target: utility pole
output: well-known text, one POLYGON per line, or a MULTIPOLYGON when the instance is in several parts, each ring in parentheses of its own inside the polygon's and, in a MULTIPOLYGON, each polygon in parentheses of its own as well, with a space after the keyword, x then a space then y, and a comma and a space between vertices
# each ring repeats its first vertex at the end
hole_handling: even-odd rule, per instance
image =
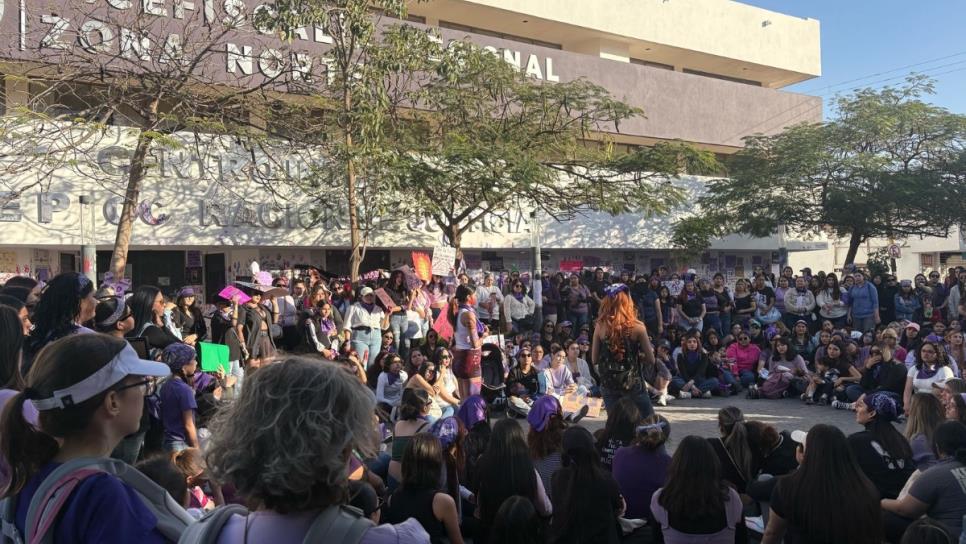
POLYGON ((534 318, 534 327, 542 331, 543 315, 542 288, 542 266, 540 229, 538 220, 538 211, 535 210, 530 213, 531 229, 531 239, 534 253, 533 260, 532 285, 532 294, 535 305, 534 318))

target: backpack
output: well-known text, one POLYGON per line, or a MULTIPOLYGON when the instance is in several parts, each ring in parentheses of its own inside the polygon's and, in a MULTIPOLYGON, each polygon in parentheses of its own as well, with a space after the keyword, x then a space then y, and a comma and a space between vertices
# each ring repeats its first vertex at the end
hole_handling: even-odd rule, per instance
POLYGON ((60 466, 44 479, 31 499, 26 520, 25 535, 21 535, 15 524, 17 505, 16 496, 6 498, 0 501, 0 522, 2 529, 0 540, 3 544, 49 544, 54 542, 53 529, 61 511, 74 489, 89 476, 104 473, 113 475, 132 488, 144 504, 158 520, 157 529, 169 541, 177 540, 193 519, 165 490, 133 467, 121 461, 103 458, 81 458, 69 461, 60 466))
MULTIPOLYGON (((360 509, 349 506, 332 505, 323 510, 311 525, 302 542, 306 544, 315 543, 329 543, 358 544, 369 529, 375 525, 372 521, 365 517, 360 509)), ((248 510, 239 505, 225 505, 206 513, 203 517, 191 524, 178 540, 178 544, 216 544, 223 528, 233 515, 248 516, 248 510)))
POLYGON ((623 340, 624 348, 624 356, 619 360, 615 358, 608 345, 604 343, 604 349, 597 364, 597 370, 603 386, 613 390, 628 392, 641 387, 643 382, 641 365, 638 359, 639 355, 633 341, 625 336, 623 340))
POLYGON ((776 399, 781 398, 784 393, 789 389, 793 379, 793 374, 786 372, 772 372, 761 386, 761 395, 769 399, 776 399))

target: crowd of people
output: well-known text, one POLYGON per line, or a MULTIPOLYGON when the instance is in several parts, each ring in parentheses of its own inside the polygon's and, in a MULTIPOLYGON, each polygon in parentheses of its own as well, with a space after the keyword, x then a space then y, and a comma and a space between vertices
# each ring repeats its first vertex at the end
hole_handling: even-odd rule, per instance
POLYGON ((962 327, 966 271, 933 272, 912 282, 855 271, 843 276, 786 268, 776 277, 761 270, 728 286, 720 273, 708 279, 658 268, 650 276, 610 275, 601 268, 581 274, 542 274, 536 304, 532 280, 521 274, 416 278, 402 270, 356 284, 321 274, 262 276, 202 305, 190 286, 170 293, 145 285, 128 294, 68 271, 44 283, 17 276, 0 288, 0 473, 3 538, 63 542, 303 542, 319 536, 346 542, 749 542, 955 542, 962 531, 966 502, 966 355, 962 327), (718 411, 719 437, 682 436, 670 454, 671 424, 653 406, 735 394, 851 409, 863 430, 850 436, 826 424, 794 432, 749 419, 733 405, 718 411), (596 397, 603 403, 607 425, 594 434, 579 424, 596 397), (223 366, 203 358, 212 344, 228 352, 223 366))

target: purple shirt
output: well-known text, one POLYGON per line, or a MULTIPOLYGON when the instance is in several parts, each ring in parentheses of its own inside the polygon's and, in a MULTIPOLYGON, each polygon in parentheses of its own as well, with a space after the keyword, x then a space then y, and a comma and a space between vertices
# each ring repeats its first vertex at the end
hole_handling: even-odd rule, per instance
POLYGON ((619 448, 614 456, 612 464, 612 473, 627 504, 626 512, 624 517, 630 519, 653 519, 650 511, 651 499, 654 493, 666 483, 667 473, 671 458, 663 446, 653 451, 649 451, 641 447, 631 446, 619 448))
MULTIPOLYGON (((91 475, 81 482, 72 492, 66 503, 62 507, 53 529, 53 542, 70 543, 129 544, 133 542, 140 544, 165 543, 165 539, 156 529, 157 519, 144 505, 133 489, 119 479, 107 474, 91 475)), ((54 471, 61 464, 49 463, 30 479, 17 497, 16 526, 23 536, 30 501, 45 477, 54 471)))
MULTIPOLYGON (((284 515, 269 511, 260 511, 251 513, 247 519, 248 542, 271 542, 275 544, 300 544, 319 513, 315 511, 284 515)), ((369 529, 362 538, 361 544, 429 544, 430 538, 417 520, 411 518, 400 524, 392 525, 380 525, 369 529)), ((217 540, 218 544, 239 544, 245 539, 246 518, 235 514, 227 522, 217 540)))
POLYGON ((184 424, 183 413, 189 410, 197 411, 197 405, 193 389, 180 379, 170 378, 162 385, 159 396, 161 407, 160 416, 164 430, 164 441, 187 441, 187 431, 184 424))

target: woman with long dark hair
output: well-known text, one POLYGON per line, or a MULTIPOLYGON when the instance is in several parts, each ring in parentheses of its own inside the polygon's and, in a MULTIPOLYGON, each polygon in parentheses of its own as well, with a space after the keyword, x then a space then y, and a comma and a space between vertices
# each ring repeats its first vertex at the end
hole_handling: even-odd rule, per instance
POLYGON ((25 376, 29 371, 33 359, 45 345, 60 338, 79 332, 93 332, 82 325, 93 318, 96 305, 94 294, 94 285, 86 276, 72 272, 66 272, 56 276, 46 285, 35 308, 32 319, 34 326, 24 347, 24 364, 22 370, 25 376))
POLYGON ((432 433, 420 433, 411 438, 403 456, 401 485, 387 500, 383 510, 382 518, 388 523, 402 523, 411 518, 418 520, 429 535, 431 544, 441 544, 445 541, 454 544, 462 544, 463 540, 461 535, 456 504, 452 498, 442 490, 441 476, 443 469, 443 454, 440 442, 432 433))
POLYGON ((617 519, 623 513, 625 506, 616 482, 608 471, 601 467, 592 435, 584 427, 571 427, 563 434, 563 466, 553 476, 552 502, 556 513, 551 526, 550 542, 572 544, 597 543, 618 544, 621 534, 617 519))
POLYGON ((181 342, 164 325, 162 316, 164 312, 164 298, 159 289, 152 286, 142 286, 136 290, 129 300, 129 305, 134 316, 134 327, 127 337, 132 338, 142 337, 147 340, 149 351, 153 359, 159 357, 162 350, 171 344, 181 342))
POLYGON ((679 444, 672 459, 668 472, 667 483, 652 496, 651 511, 662 531, 665 544, 689 543, 700 537, 702 542, 713 544, 730 544, 736 542, 736 529, 742 522, 742 503, 739 495, 722 477, 720 463, 713 449, 705 439, 695 436, 687 436, 679 444))
POLYGON ((926 341, 919 345, 916 355, 915 365, 910 368, 907 375, 906 385, 903 397, 903 405, 907 411, 911 397, 914 393, 932 393, 935 385, 941 386, 946 380, 954 377, 953 371, 949 364, 943 347, 937 342, 926 341))
POLYGON ((620 397, 629 397, 635 402, 642 417, 653 414, 653 407, 643 381, 641 364, 654 364, 654 351, 645 326, 638 318, 626 285, 614 284, 605 289, 606 295, 601 304, 592 342, 592 361, 600 376, 601 390, 606 410, 613 410, 620 397))
POLYGON ((17 311, 10 307, 0 305, 0 395, 10 390, 9 396, 0 396, 0 410, 6 401, 16 393, 22 390, 24 386, 24 381, 21 371, 25 338, 22 333, 21 321, 17 311))
POLYGON ((531 461, 524 432, 515 419, 500 419, 493 428, 486 451, 482 456, 479 467, 479 489, 476 496, 478 508, 476 514, 481 521, 481 542, 485 542, 497 512, 505 499, 515 495, 523 496, 531 501, 539 514, 543 517, 549 517, 552 512, 552 506, 540 478, 531 461))
POLYGON ((175 326, 181 331, 183 342, 191 346, 207 339, 208 330, 193 288, 185 287, 178 292, 175 306, 172 311, 172 319, 175 326))
POLYGON ((722 477, 733 485, 740 493, 744 493, 747 485, 751 481, 757 470, 753 453, 750 446, 748 432, 743 414, 739 408, 732 406, 727 406, 718 411, 718 424, 720 437, 708 440, 719 460, 722 472, 722 477))
POLYGON ((393 306, 385 309, 390 316, 390 329, 393 334, 395 350, 405 358, 409 352, 409 339, 404 337, 408 327, 407 311, 411 305, 411 294, 406 282, 404 273, 400 270, 395 270, 391 274, 384 290, 392 301, 393 306))
POLYGON ((134 319, 133 312, 122 297, 110 296, 99 300, 95 310, 94 329, 98 332, 120 338, 124 338, 134 327, 134 319))
POLYGON ((456 290, 455 296, 447 311, 447 316, 454 330, 453 349, 453 372, 458 381, 460 398, 466 398, 472 395, 480 393, 482 382, 482 338, 485 329, 482 322, 478 319, 474 308, 477 302, 475 292, 469 287, 461 284, 456 290))
POLYGON ((908 441, 893 425, 898 416, 898 403, 891 394, 882 391, 864 395, 855 402, 856 422, 866 429, 848 436, 849 445, 854 454, 859 466, 876 487, 881 498, 896 498, 915 468, 912 449, 908 441))
POLYGON ((800 468, 779 479, 772 494, 768 523, 762 544, 780 544, 784 538, 789 542, 880 544, 883 536, 876 488, 862 472, 843 432, 830 425, 819 424, 812 427, 797 452, 800 468))
MULTIPOLYGON (((27 508, 43 482, 65 463, 82 459, 106 458, 124 437, 137 431, 145 398, 154 391, 154 378, 168 375, 168 369, 164 364, 140 360, 126 341, 99 334, 71 335, 52 343, 39 354, 27 378, 25 390, 13 397, 4 411, 2 451, 11 468, 11 482, 4 495, 19 505, 14 523, 20 535, 25 535, 28 524, 36 529, 37 519, 28 520, 27 508), (23 417, 27 400, 39 411, 39 426, 35 425, 23 417)), ((45 528, 46 536, 32 532, 37 541, 97 543, 118 542, 158 543, 169 541, 172 535, 162 533, 158 520, 130 486, 114 475, 98 471, 78 482, 61 507, 59 515, 45 528)))
POLYGON ((607 421, 604 429, 596 433, 596 446, 600 456, 601 465, 608 471, 612 470, 613 459, 618 449, 632 445, 636 435, 636 430, 642 419, 641 415, 635 403, 630 398, 622 398, 616 405, 616 409, 608 413, 607 421))
POLYGON ((824 284, 821 288, 815 295, 816 307, 821 318, 827 320, 831 321, 836 329, 842 327, 845 323, 848 312, 848 305, 845 295, 845 291, 840 285, 837 277, 833 272, 825 276, 824 284))

